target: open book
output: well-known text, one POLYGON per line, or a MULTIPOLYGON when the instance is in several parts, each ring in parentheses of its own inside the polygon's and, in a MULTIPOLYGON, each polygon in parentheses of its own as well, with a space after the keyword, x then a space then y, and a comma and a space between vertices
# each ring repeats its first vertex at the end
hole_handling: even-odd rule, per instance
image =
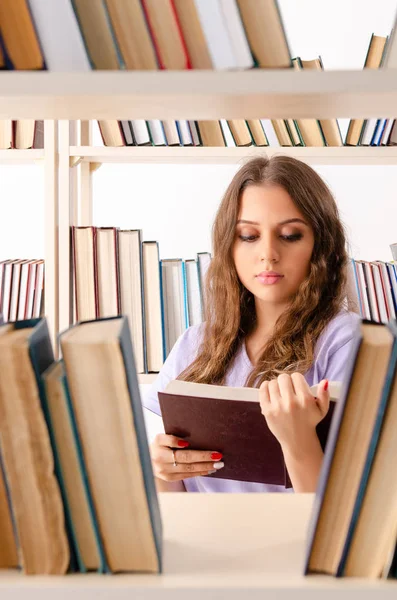
MULTIPOLYGON (((258 388, 238 388, 201 384, 174 380, 169 383, 164 392, 159 392, 159 399, 166 433, 182 437, 190 443, 189 448, 195 449, 219 451, 223 454, 224 468, 209 476, 232 480, 255 482, 292 487, 286 468, 280 444, 269 429, 260 409, 258 388)), ((329 387, 331 398, 330 406, 327 416, 317 425, 317 435, 324 450, 336 400, 339 398, 341 384, 337 382, 330 382, 329 387)), ((310 389, 315 397, 317 391, 317 386, 310 389)))

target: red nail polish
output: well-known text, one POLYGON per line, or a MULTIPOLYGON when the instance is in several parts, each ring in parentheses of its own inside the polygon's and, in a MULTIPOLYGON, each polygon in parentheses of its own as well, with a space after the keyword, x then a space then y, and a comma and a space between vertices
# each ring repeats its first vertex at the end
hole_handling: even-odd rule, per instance
POLYGON ((178 442, 178 446, 184 448, 188 447, 189 445, 189 443, 185 441, 179 440, 178 442))
POLYGON ((324 386, 324 391, 327 391, 328 389, 329 384, 328 380, 326 380, 324 386))
POLYGON ((222 459, 223 455, 222 454, 218 452, 215 452, 211 454, 211 459, 214 460, 218 460, 222 459))

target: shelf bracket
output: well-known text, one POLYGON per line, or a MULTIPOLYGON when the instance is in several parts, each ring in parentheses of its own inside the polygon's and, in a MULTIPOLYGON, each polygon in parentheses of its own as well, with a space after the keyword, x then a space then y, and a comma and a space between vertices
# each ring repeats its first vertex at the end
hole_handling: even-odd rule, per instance
POLYGON ((102 163, 100 162, 90 162, 90 172, 92 173, 98 170, 102 165, 102 163))
POLYGON ((82 157, 76 156, 71 156, 69 159, 69 163, 71 168, 75 167, 82 162, 82 157))

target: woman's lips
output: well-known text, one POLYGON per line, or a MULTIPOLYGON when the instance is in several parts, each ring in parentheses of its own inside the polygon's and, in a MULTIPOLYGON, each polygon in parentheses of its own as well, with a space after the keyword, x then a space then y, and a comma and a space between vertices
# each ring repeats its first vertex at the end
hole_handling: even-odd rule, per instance
POLYGON ((283 275, 273 272, 263 272, 256 276, 256 277, 261 284, 266 285, 272 285, 277 283, 281 281, 283 277, 283 275))

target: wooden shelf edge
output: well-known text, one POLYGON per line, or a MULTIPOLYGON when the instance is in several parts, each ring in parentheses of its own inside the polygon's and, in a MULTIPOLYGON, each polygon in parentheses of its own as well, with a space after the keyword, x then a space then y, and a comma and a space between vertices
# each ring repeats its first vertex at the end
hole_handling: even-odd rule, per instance
POLYGON ((292 70, 252 69, 247 71, 160 71, 156 72, 118 71, 95 71, 88 73, 10 72, 0 73, 0 118, 71 119, 195 119, 282 118, 364 118, 395 117, 397 102, 397 79, 395 69, 297 72, 292 70))
POLYGON ((71 160, 79 159, 83 162, 94 163, 119 163, 208 164, 234 164, 256 156, 265 156, 284 155, 291 156, 312 164, 374 165, 389 164, 397 164, 397 146, 381 147, 325 147, 321 148, 309 147, 228 147, 222 148, 208 147, 105 147, 71 146, 70 151, 71 160))
POLYGON ((0 149, 0 164, 5 163, 32 163, 38 160, 44 159, 44 149, 0 149))

